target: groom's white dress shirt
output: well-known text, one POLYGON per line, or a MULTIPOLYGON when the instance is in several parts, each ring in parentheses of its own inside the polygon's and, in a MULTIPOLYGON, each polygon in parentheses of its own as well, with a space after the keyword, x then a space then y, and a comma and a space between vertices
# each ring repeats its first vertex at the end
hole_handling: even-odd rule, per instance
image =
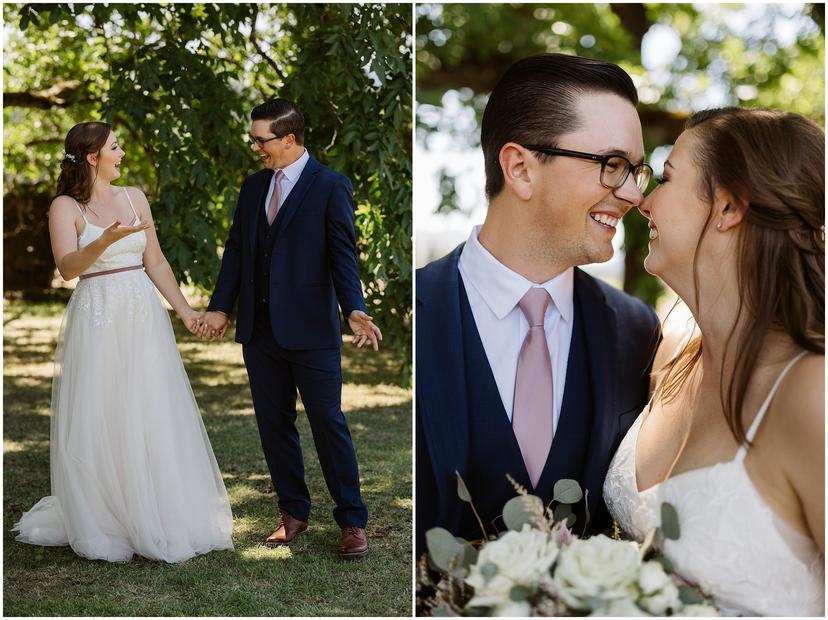
MULTIPOLYGON (((303 154, 295 161, 289 165, 281 169, 284 175, 281 180, 280 185, 281 194, 278 207, 281 208, 291 191, 296 184, 303 170, 309 159, 309 154, 305 148, 303 154)), ((268 207, 274 190, 276 173, 271 180, 266 198, 264 204, 265 215, 267 216, 268 207)))
POLYGON ((545 314, 544 323, 547 345, 549 349, 553 375, 553 428, 557 431, 565 384, 569 350, 572 337, 574 306, 574 269, 570 268, 549 281, 537 285, 501 263, 477 240, 481 226, 475 226, 461 253, 459 261, 459 269, 478 331, 507 415, 512 420, 516 372, 521 347, 530 326, 517 304, 531 287, 541 287, 547 290, 551 298, 545 314))

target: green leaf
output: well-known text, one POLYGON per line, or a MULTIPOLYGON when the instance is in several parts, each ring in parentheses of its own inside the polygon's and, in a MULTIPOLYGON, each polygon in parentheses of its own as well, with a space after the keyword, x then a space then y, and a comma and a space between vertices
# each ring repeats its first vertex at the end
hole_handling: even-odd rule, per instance
POLYGON ((530 594, 529 588, 520 585, 516 585, 511 588, 509 596, 511 601, 518 602, 523 602, 527 600, 530 594))
POLYGON ((539 497, 531 495, 521 495, 509 500, 504 507, 503 512, 503 518, 504 522, 509 529, 515 531, 520 531, 526 523, 535 528, 536 526, 535 521, 538 514, 542 514, 543 510, 543 504, 539 497))
POLYGON ((672 573, 674 570, 674 566, 671 560, 665 556, 660 554, 655 558, 662 566, 666 573, 672 573))
POLYGON ((553 513, 553 517, 556 522, 560 522, 566 520, 572 513, 572 508, 570 504, 564 504, 560 503, 555 506, 553 513))
POLYGON ((667 502, 663 502, 661 505, 661 530, 666 539, 678 540, 680 536, 679 520, 677 512, 673 505, 667 502))
POLYGON ((437 567, 445 572, 449 572, 459 555, 463 553, 463 549, 454 536, 444 528, 432 528, 426 532, 426 542, 429 555, 431 559, 437 567))
POLYGON ((472 499, 470 494, 459 472, 455 472, 457 479, 457 493, 460 499, 465 502, 471 503, 472 499))
POLYGON ((498 569, 497 565, 491 562, 486 562, 479 568, 480 572, 487 581, 494 577, 498 573, 498 569))
POLYGON ((684 605, 701 604, 705 602, 705 598, 696 589, 686 585, 679 585, 679 598, 684 605))
POLYGON ((565 504, 575 504, 583 498, 583 493, 580 485, 577 481, 570 479, 561 479, 556 482, 553 489, 553 500, 565 504))

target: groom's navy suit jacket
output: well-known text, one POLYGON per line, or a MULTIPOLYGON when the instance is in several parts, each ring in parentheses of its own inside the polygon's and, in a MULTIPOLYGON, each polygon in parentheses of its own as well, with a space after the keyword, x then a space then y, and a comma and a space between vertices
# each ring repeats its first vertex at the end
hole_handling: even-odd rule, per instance
MULTIPOLYGON (((475 507, 488 506, 489 514, 482 515, 485 527, 515 493, 505 479, 503 469, 532 490, 476 329, 457 267, 463 244, 451 253, 416 272, 416 513, 418 554, 425 550, 425 531, 440 526, 466 539, 472 529, 480 532, 469 506, 457 497, 457 473, 471 489, 475 507), (494 471, 505 480, 488 480, 494 471)), ((551 500, 552 476, 576 477, 587 493, 591 532, 602 531, 610 523, 602 498, 602 486, 611 459, 626 431, 646 404, 653 353, 660 336, 657 316, 650 307, 575 268, 574 281, 575 321, 561 415, 547 466, 535 492, 548 504, 551 500)), ((576 509, 582 522, 574 527, 580 533, 584 512, 576 509)))
MULTIPOLYGON (((354 309, 366 311, 357 267, 352 187, 348 178, 310 157, 298 180, 278 212, 272 231, 272 249, 266 252, 268 274, 267 295, 270 322, 275 340, 282 348, 290 350, 314 350, 340 347, 342 343, 337 305, 340 305, 346 319, 354 309)), ((266 168, 247 177, 242 184, 234 217, 225 248, 220 272, 208 309, 222 311, 228 316, 239 299, 235 341, 246 345, 252 338, 257 301, 255 268, 259 225, 264 219, 261 214, 274 171, 266 168)))

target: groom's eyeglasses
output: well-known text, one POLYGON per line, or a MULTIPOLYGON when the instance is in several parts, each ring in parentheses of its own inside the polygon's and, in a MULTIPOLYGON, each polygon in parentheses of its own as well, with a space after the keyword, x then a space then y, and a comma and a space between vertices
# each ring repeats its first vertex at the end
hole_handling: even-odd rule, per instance
POLYGON ((280 139, 284 137, 284 135, 280 136, 276 136, 269 138, 262 138, 257 136, 249 135, 247 137, 248 142, 257 144, 260 148, 264 146, 267 142, 280 139))
POLYGON ((601 163, 600 181, 603 186, 612 189, 620 188, 626 181, 631 172, 635 182, 640 191, 644 192, 648 185, 653 172, 651 167, 647 164, 634 165, 626 158, 620 155, 600 155, 564 149, 543 147, 536 145, 523 145, 528 149, 551 155, 579 158, 594 161, 601 163))

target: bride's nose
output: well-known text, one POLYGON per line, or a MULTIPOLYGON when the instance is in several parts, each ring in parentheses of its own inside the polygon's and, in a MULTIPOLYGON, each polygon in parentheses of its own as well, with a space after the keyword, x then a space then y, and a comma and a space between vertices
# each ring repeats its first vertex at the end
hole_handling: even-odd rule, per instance
POLYGON ((649 206, 650 206, 651 195, 648 195, 641 201, 637 207, 641 214, 649 220, 651 219, 650 214, 650 210, 649 206))

